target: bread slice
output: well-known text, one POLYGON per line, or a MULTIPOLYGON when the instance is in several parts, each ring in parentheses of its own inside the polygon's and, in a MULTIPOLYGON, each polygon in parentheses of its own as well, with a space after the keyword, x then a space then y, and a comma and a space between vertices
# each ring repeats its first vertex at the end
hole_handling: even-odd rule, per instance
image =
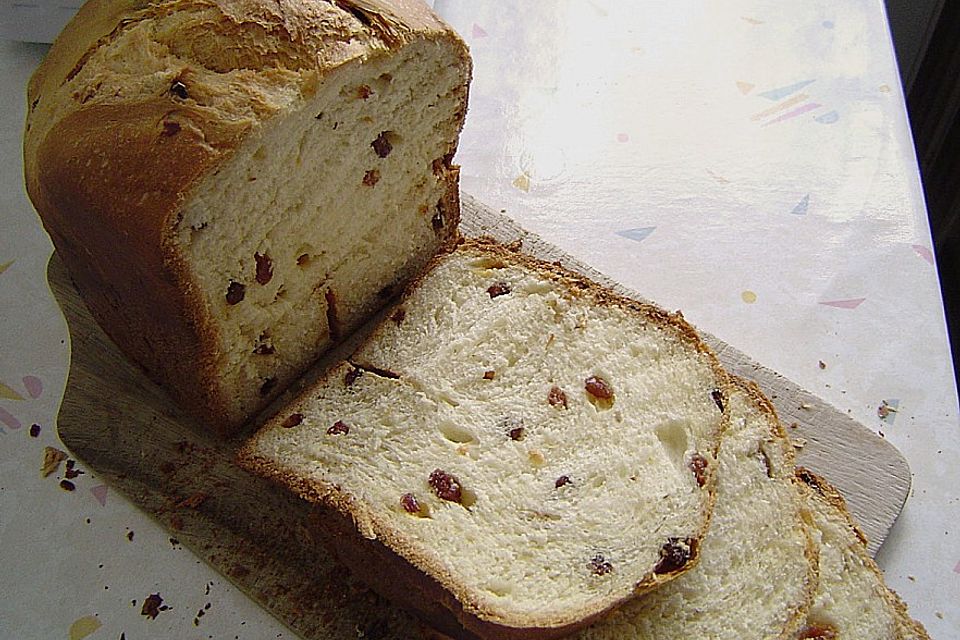
POLYGON ((798 468, 797 475, 805 484, 805 494, 815 527, 815 537, 819 546, 819 585, 805 625, 795 638, 799 640, 831 640, 868 638, 872 640, 930 640, 923 626, 909 616, 906 606, 896 593, 885 585, 882 572, 867 552, 866 538, 851 518, 840 493, 825 480, 806 469, 798 468))
POLYGON ((361 323, 455 237, 459 217, 457 168, 451 165, 466 108, 470 62, 464 42, 420 0, 160 0, 150 3, 128 0, 90 0, 66 28, 30 81, 24 156, 28 193, 94 317, 118 345, 205 423, 228 432, 262 407, 322 352, 361 323))
POLYGON ((629 603, 576 637, 580 640, 681 640, 692 638, 710 638, 714 640, 790 640, 805 623, 817 581, 817 554, 803 515, 803 506, 794 472, 794 453, 771 404, 754 384, 738 381, 736 390, 729 398, 730 424, 721 441, 717 471, 717 500, 710 528, 701 546, 701 561, 693 570, 660 588, 629 603))
POLYGON ((696 563, 713 503, 715 455, 726 414, 727 379, 712 354, 680 316, 622 298, 572 273, 485 241, 470 241, 436 260, 350 363, 342 363, 252 438, 239 453, 243 466, 276 480, 320 507, 319 526, 327 533, 333 553, 373 585, 452 637, 551 638, 571 633, 617 606, 684 573, 696 563))

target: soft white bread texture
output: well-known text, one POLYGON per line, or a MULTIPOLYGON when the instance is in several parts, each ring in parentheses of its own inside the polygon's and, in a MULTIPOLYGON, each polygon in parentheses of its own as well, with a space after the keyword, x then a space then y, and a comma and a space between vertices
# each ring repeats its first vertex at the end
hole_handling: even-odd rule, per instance
POLYGON ((241 451, 241 463, 326 508, 317 524, 329 534, 331 550, 354 571, 446 633, 455 637, 550 638, 573 632, 617 606, 688 571, 696 563, 714 500, 716 450, 726 419, 727 379, 714 357, 680 316, 619 297, 563 269, 485 242, 469 241, 434 262, 350 363, 342 363, 256 434, 241 451))
POLYGON ((701 546, 701 560, 694 570, 627 604, 576 637, 582 640, 683 640, 691 638, 710 638, 714 640, 790 640, 805 623, 816 584, 817 554, 803 517, 804 503, 798 491, 792 446, 786 437, 771 404, 752 383, 737 381, 737 389, 729 398, 730 424, 723 437, 718 457, 717 499, 711 526, 701 546))
POLYGON ((63 32, 30 82, 24 153, 27 188, 46 228, 95 318, 120 347, 187 408, 215 429, 228 432, 264 406, 322 352, 359 325, 455 237, 459 217, 457 168, 451 165, 466 108, 470 61, 463 41, 419 0, 158 0, 90 0, 63 32))
POLYGON ((819 547, 819 583, 806 624, 796 636, 797 640, 860 640, 930 640, 923 626, 909 616, 906 606, 896 593, 885 585, 882 572, 866 551, 866 538, 852 520, 838 491, 822 478, 801 467, 796 474, 805 484, 805 494, 814 524, 814 535, 819 547))

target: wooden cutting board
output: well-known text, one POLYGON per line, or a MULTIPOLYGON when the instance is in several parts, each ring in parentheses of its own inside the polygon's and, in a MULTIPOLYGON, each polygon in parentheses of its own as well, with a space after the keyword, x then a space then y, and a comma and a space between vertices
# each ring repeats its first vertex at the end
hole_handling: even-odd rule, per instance
MULTIPOLYGON (((297 633, 309 639, 337 640, 364 637, 385 640, 419 637, 417 622, 356 583, 331 561, 309 531, 306 506, 272 484, 250 476, 232 464, 234 453, 244 434, 227 443, 209 436, 166 397, 138 368, 127 361, 90 316, 57 255, 52 256, 48 269, 49 284, 67 319, 71 336, 72 354, 68 380, 58 419, 59 436, 72 453, 113 487, 159 521, 177 539, 297 633)), ((900 511, 910 489, 910 470, 901 453, 874 432, 711 336, 704 335, 731 372, 758 382, 777 407, 791 436, 806 442, 799 452, 799 462, 829 479, 845 496, 851 511, 870 539, 870 550, 875 553, 900 511)), ((521 240, 524 252, 570 267, 631 297, 638 297, 471 198, 464 195, 462 228, 465 235, 490 235, 502 241, 521 240)), ((353 345, 348 343, 324 360, 330 362, 349 354, 353 345)), ((325 364, 321 363, 303 383, 316 376, 325 364)), ((293 388, 278 404, 296 392, 293 388)))

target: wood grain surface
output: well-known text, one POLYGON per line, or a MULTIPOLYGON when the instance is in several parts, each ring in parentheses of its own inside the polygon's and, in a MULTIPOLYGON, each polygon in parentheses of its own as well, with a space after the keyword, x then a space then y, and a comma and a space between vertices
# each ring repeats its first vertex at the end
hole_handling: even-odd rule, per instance
MULTIPOLYGON (((72 453, 114 488, 160 522, 175 537, 299 635, 309 639, 337 640, 364 637, 386 640, 421 637, 419 623, 352 580, 341 567, 336 566, 309 532, 307 506, 286 492, 235 467, 234 452, 245 433, 228 442, 213 437, 180 410, 137 367, 129 362, 89 316, 58 256, 52 256, 48 269, 49 284, 69 324, 72 351, 69 375, 58 419, 59 436, 72 453)), ((843 493, 853 514, 868 536, 874 554, 903 506, 910 487, 910 470, 901 453, 874 432, 730 347, 704 334, 729 370, 757 382, 777 406, 791 436, 806 441, 799 453, 800 462, 828 479, 843 493)), ((504 241, 521 240, 524 252, 565 265, 632 297, 638 297, 471 198, 464 195, 462 228, 465 235, 489 235, 504 241)), ((349 354, 364 331, 325 359, 273 405, 281 404, 316 377, 325 365, 349 354)))

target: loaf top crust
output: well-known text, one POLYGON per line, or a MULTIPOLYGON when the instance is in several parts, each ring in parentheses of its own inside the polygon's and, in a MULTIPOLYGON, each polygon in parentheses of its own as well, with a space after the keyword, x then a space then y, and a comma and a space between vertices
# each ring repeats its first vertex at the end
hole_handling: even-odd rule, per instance
MULTIPOLYGON (((24 151, 29 186, 35 186, 41 144, 58 126, 74 126, 69 139, 82 139, 104 134, 102 120, 111 116, 122 122, 133 122, 153 130, 158 121, 147 117, 176 110, 189 119, 209 151, 228 151, 248 129, 296 101, 313 94, 326 72, 350 61, 358 61, 393 50, 414 38, 455 40, 466 57, 466 49, 459 37, 419 0, 348 0, 330 1, 288 0, 169 0, 152 3, 139 0, 90 0, 65 28, 29 82, 27 128, 24 151), (82 135, 85 126, 90 129, 90 136, 82 135)), ((163 173, 154 179, 170 182, 179 175, 163 173)), ((195 177, 207 164, 203 163, 191 173, 195 177)), ((189 165, 189 157, 178 164, 189 165)))

